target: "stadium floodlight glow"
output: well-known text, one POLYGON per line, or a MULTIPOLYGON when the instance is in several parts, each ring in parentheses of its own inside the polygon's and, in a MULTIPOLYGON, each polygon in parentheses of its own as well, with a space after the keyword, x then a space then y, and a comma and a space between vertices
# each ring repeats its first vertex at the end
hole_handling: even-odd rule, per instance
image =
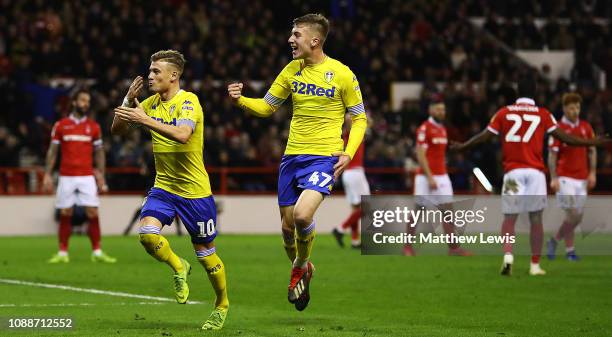
POLYGON ((493 189, 491 184, 480 168, 476 167, 473 168, 473 173, 484 188, 487 192, 492 192, 493 189))

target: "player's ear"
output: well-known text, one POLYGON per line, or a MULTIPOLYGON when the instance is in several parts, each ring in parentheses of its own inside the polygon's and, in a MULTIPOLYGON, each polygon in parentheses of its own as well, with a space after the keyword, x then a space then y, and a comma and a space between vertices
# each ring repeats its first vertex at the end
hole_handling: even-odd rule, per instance
POLYGON ((311 48, 313 48, 320 44, 320 38, 316 37, 313 37, 311 40, 310 44, 311 48))
POLYGON ((178 80, 178 71, 172 71, 171 79, 174 81, 178 80))

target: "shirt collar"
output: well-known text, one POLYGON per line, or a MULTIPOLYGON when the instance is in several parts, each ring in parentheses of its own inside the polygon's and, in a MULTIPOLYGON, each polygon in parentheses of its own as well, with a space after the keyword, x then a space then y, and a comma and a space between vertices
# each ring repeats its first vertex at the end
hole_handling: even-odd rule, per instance
POLYGON ((183 92, 183 89, 179 89, 175 95, 170 99, 166 101, 163 101, 161 98, 161 94, 160 97, 160 102, 164 104, 166 104, 173 101, 176 98, 183 92))
POLYGON ((71 113, 68 117, 76 123, 79 124, 84 121, 87 117, 88 116, 84 116, 80 118, 78 118, 73 114, 71 113))
POLYGON ((577 119, 575 123, 572 123, 569 119, 564 116, 563 115, 561 121, 573 127, 577 127, 579 124, 579 119, 577 119))
POLYGON ((437 126, 444 126, 441 123, 437 122, 434 118, 430 116, 428 119, 428 121, 437 126))
POLYGON ((535 101, 533 99, 525 97, 520 97, 522 98, 517 99, 515 104, 522 104, 531 105, 535 106, 535 101))

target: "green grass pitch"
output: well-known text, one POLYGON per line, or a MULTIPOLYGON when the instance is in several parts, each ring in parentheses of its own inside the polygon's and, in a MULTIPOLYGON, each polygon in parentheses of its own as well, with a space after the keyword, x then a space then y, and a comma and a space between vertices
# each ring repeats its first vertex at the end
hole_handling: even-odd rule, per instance
MULTIPOLYGON (((189 305, 70 291, 0 283, 0 336, 303 336, 612 336, 611 256, 585 256, 579 264, 561 260, 541 263, 549 275, 542 277, 528 277, 527 272, 529 257, 516 257, 514 275, 507 279, 498 275, 502 256, 447 257, 443 256, 420 256, 413 258, 397 256, 363 256, 351 249, 339 249, 330 235, 320 235, 316 238, 313 259, 317 269, 311 285, 312 300, 305 312, 297 312, 286 300, 290 267, 282 248, 280 236, 221 235, 217 240, 218 252, 226 265, 231 306, 224 330, 217 332, 198 331, 212 309, 213 294, 202 268, 196 261, 188 237, 168 237, 175 251, 189 260, 194 268, 190 277, 191 299, 205 303, 189 305), (70 317, 75 321, 73 330, 20 330, 7 328, 7 319, 17 317, 70 317)), ((171 270, 146 254, 136 237, 103 237, 103 249, 120 260, 116 265, 93 264, 89 260, 90 249, 87 237, 73 237, 71 241, 71 262, 66 265, 49 265, 44 262, 56 250, 56 237, 0 237, 0 278, 172 298, 171 270)))

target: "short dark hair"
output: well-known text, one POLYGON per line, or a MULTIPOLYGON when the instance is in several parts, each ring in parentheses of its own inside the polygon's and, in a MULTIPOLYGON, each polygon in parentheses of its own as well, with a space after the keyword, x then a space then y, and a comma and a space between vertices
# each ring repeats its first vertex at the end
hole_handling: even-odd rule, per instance
POLYGON ((527 74, 521 76, 518 81, 518 96, 520 97, 535 98, 536 94, 537 86, 535 77, 531 74, 527 74))
POLYGON ((72 95, 72 101, 76 101, 78 98, 80 94, 86 94, 90 96, 91 96, 91 94, 87 89, 83 88, 78 88, 72 95))
POLYGON ((577 103, 579 104, 582 103, 582 99, 580 95, 576 93, 564 93, 562 97, 562 102, 563 106, 566 106, 570 104, 577 103))
POLYGON ((325 41, 329 32, 330 25, 328 19, 324 16, 322 14, 318 14, 310 13, 294 19, 293 22, 294 26, 302 24, 306 24, 311 26, 315 28, 318 32, 323 42, 325 41))
POLYGON ((175 50, 161 50, 151 55, 151 62, 161 61, 170 63, 177 67, 179 71, 179 75, 183 73, 185 63, 186 63, 185 56, 184 58, 183 54, 175 50))

